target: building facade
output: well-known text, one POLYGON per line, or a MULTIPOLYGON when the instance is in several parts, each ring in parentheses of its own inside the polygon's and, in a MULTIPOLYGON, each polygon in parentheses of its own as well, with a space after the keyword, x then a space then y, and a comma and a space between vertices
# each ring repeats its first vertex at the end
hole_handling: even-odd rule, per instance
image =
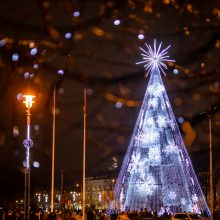
POLYGON ((88 207, 100 210, 106 209, 111 208, 109 209, 114 209, 114 191, 115 179, 100 179, 92 177, 90 178, 86 178, 86 207, 88 207))
MULTIPOLYGON (((89 177, 91 178, 86 178, 86 187, 85 202, 86 208, 89 208, 101 210, 111 208, 109 209, 114 209, 114 192, 113 190, 115 182, 115 179, 111 179, 99 178, 89 177)), ((54 208, 57 209, 82 210, 82 185, 76 184, 73 190, 69 191, 64 191, 63 193, 57 192, 55 193, 54 204, 54 208)), ((49 210, 50 206, 50 196, 48 192, 44 191, 45 192, 36 192, 34 198, 34 203, 37 208, 40 208, 45 210, 49 210)))

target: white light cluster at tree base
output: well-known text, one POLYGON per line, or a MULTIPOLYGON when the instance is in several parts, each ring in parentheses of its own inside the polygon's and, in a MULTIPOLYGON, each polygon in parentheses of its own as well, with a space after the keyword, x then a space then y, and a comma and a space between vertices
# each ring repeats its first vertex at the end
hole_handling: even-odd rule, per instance
MULTIPOLYGON (((157 211, 158 215, 162 215, 165 211, 169 213, 180 212, 188 212, 205 213, 210 215, 210 211, 207 204, 183 141, 176 121, 160 74, 161 67, 165 67, 163 63, 161 64, 162 60, 158 59, 158 62, 152 61, 148 56, 149 64, 145 62, 150 73, 150 78, 144 99, 133 132, 128 149, 125 156, 115 187, 115 207, 121 210, 139 210, 146 207, 148 211, 157 211)), ((152 54, 152 56, 160 50, 161 44, 157 50, 155 42, 154 47, 154 52, 148 45, 149 53, 145 51, 148 54, 152 54)))

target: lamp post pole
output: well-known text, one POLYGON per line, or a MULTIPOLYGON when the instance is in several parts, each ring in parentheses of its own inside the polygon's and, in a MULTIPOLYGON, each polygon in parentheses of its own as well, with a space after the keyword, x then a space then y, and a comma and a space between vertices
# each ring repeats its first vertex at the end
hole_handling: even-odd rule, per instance
POLYGON ((34 103, 33 98, 36 96, 29 95, 25 95, 23 96, 25 100, 23 102, 26 106, 27 125, 27 131, 26 138, 23 142, 23 144, 26 150, 26 156, 25 167, 25 171, 24 196, 24 219, 26 220, 30 220, 30 215, 29 211, 30 203, 30 170, 31 172, 30 165, 30 149, 33 145, 33 142, 30 137, 30 117, 31 119, 30 108, 31 108, 33 103, 34 103))

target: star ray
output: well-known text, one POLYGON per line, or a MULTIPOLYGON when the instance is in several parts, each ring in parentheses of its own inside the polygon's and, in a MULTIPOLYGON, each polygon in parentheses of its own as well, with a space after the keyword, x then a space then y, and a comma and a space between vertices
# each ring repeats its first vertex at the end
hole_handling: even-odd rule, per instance
POLYGON ((149 44, 145 43, 147 50, 140 47, 140 49, 142 52, 141 54, 143 61, 138 62, 135 64, 144 64, 144 67, 147 72, 151 74, 153 69, 156 68, 157 68, 165 75, 164 69, 167 69, 167 65, 166 62, 175 62, 175 60, 169 59, 168 50, 169 49, 171 45, 167 46, 165 49, 161 49, 162 47, 162 41, 157 48, 157 43, 155 39, 154 38, 153 46, 152 46, 149 44))

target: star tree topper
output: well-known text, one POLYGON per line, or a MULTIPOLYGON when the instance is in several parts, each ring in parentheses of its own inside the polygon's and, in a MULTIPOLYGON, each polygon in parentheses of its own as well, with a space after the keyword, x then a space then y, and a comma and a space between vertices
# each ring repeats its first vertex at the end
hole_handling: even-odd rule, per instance
POLYGON ((146 50, 140 47, 140 50, 144 53, 141 53, 142 57, 143 57, 143 61, 138 62, 135 64, 145 64, 144 66, 148 73, 147 74, 151 73, 154 68, 157 68, 162 71, 162 73, 166 76, 164 69, 167 69, 167 65, 163 62, 175 62, 175 60, 167 59, 170 57, 166 54, 168 53, 167 51, 170 47, 171 45, 162 50, 161 51, 162 42, 160 43, 158 49, 157 47, 156 40, 154 40, 154 46, 152 47, 146 43, 145 44, 148 50, 146 50))

